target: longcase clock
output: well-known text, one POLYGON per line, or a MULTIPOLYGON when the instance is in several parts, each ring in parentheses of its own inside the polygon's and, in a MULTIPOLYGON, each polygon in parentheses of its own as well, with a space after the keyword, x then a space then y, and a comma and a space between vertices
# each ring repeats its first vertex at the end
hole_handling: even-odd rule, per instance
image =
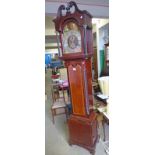
POLYGON ((72 110, 73 112, 70 117, 68 121, 69 135, 69 144, 73 144, 78 145, 87 149, 94 155, 96 143, 98 139, 97 128, 96 114, 92 110, 93 105, 92 86, 92 60, 91 60, 93 53, 93 46, 92 23, 92 18, 91 14, 84 10, 84 11, 79 10, 75 2, 71 1, 71 2, 67 3, 67 6, 61 5, 58 9, 57 16, 54 20, 57 36, 59 48, 59 58, 65 61, 65 65, 67 69, 69 85, 70 89, 71 97, 72 110))

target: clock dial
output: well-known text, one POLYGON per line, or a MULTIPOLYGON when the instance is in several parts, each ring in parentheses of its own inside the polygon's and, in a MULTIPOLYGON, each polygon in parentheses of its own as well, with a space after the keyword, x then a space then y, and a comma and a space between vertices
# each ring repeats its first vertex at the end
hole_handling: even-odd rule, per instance
POLYGON ((71 22, 70 22, 64 27, 63 36, 63 51, 65 54, 74 53, 81 52, 81 37, 80 30, 79 30, 77 25, 75 23, 71 22))
POLYGON ((72 35, 68 37, 68 44, 69 48, 74 49, 78 46, 78 39, 76 35, 72 35))

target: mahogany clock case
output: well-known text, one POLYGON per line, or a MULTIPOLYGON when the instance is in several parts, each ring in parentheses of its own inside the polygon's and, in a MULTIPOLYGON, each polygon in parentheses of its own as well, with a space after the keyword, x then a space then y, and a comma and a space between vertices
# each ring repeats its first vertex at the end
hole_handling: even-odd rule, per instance
POLYGON ((92 109, 93 105, 92 86, 92 63, 91 58, 93 54, 93 46, 92 23, 92 17, 87 11, 83 11, 79 10, 75 2, 72 1, 67 4, 67 8, 63 5, 60 6, 57 13, 57 17, 54 21, 56 30, 59 34, 58 39, 60 40, 61 48, 62 53, 59 53, 59 58, 65 61, 65 65, 67 69, 68 78, 71 97, 71 101, 73 112, 68 120, 69 136, 69 144, 75 144, 83 147, 89 150, 94 155, 96 143, 98 138, 97 125, 96 115, 92 109), (70 29, 66 35, 66 40, 64 40, 65 27, 70 24, 71 22, 73 27, 74 25, 78 31, 75 31, 81 35, 72 32, 76 29, 70 29), (69 11, 74 6, 75 10, 74 12, 69 11), (66 10, 66 14, 62 15, 62 10, 66 10), (65 46, 64 44, 65 41, 65 46))
POLYGON ((95 152, 96 143, 98 142, 98 138, 97 125, 96 115, 93 111, 92 108, 93 104, 92 85, 92 73, 91 69, 92 65, 91 58, 87 59, 82 59, 72 60, 65 61, 65 66, 67 67, 69 82, 70 87, 71 99, 73 113, 68 120, 69 138, 69 143, 70 145, 75 144, 85 148, 90 151, 91 154, 94 154, 95 152))
POLYGON ((71 100, 73 112, 73 114, 77 115, 82 116, 88 117, 93 106, 93 102, 92 87, 92 74, 91 70, 90 70, 92 66, 91 59, 84 60, 78 59, 79 60, 66 61, 65 64, 66 68, 67 66, 68 77, 70 89, 71 96, 71 100))
POLYGON ((69 143, 70 145, 75 144, 83 147, 90 151, 91 154, 94 154, 95 152, 95 150, 96 144, 98 140, 97 127, 96 114, 93 112, 92 111, 89 117, 90 118, 81 117, 73 115, 72 114, 69 120, 68 119, 69 134, 70 140, 69 138, 69 143))

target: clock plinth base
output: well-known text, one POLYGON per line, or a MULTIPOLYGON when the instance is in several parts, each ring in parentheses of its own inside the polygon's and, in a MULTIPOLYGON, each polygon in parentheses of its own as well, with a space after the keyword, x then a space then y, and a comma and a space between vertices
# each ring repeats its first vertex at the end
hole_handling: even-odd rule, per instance
POLYGON ((88 118, 74 115, 71 115, 71 116, 68 121, 69 133, 69 144, 72 145, 77 145, 82 147, 86 149, 93 155, 94 155, 96 146, 96 144, 98 141, 97 126, 96 115, 93 111, 88 118))

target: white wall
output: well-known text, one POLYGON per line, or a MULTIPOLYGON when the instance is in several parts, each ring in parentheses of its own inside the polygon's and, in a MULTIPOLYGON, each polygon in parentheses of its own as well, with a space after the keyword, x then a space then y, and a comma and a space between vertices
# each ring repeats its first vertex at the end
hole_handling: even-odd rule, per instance
POLYGON ((45 35, 55 35, 55 31, 54 22, 53 21, 54 17, 50 16, 45 16, 45 35))
POLYGON ((56 54, 54 53, 58 53, 58 49, 46 49, 45 52, 46 54, 51 53, 56 54))
POLYGON ((97 20, 96 21, 96 32, 97 46, 97 55, 98 69, 98 76, 99 76, 101 71, 100 60, 100 49, 101 51, 104 47, 104 42, 103 38, 106 33, 106 35, 109 34, 109 29, 107 34, 106 31, 108 28, 109 24, 106 24, 110 21, 107 19, 99 19, 97 20), (105 26, 106 25, 108 26, 105 26))

